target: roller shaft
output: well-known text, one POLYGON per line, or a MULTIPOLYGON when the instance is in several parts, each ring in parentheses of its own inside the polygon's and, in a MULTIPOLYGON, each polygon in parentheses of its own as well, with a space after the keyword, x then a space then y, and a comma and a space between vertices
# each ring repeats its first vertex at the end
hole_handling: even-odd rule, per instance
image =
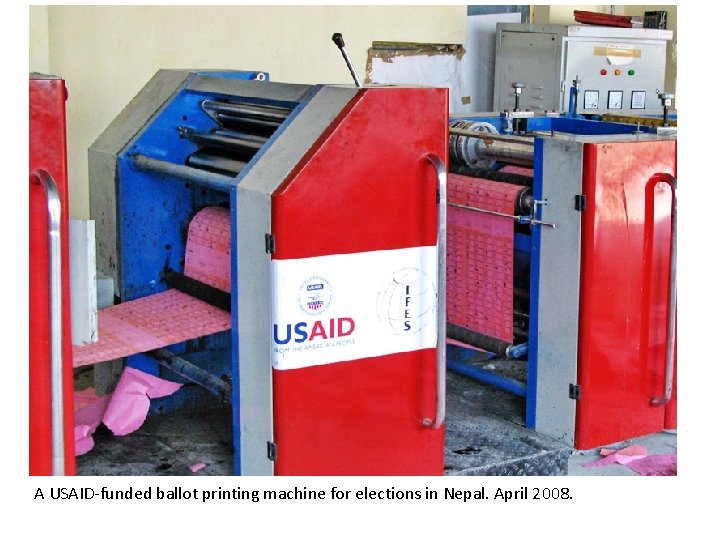
POLYGON ((198 168, 227 175, 236 176, 247 164, 247 162, 234 159, 228 157, 202 151, 198 151, 186 158, 189 166, 198 168))
POLYGON ((274 121, 279 123, 285 120, 292 111, 292 109, 283 107, 264 105, 257 105, 234 103, 229 103, 207 100, 202 102, 202 107, 206 112, 211 111, 215 113, 233 117, 243 117, 254 118, 269 121, 274 121))

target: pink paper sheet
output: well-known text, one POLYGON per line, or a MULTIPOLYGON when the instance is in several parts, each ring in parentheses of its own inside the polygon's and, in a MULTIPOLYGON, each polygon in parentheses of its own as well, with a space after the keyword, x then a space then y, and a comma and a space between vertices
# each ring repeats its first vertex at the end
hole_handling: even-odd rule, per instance
POLYGON ((188 468, 194 473, 197 472, 205 468, 207 464, 200 462, 192 465, 188 468))
POLYGON ((230 313, 176 290, 172 289, 154 295, 123 303, 100 310, 98 314, 99 332, 99 340, 94 343, 73 347, 73 365, 77 367, 120 358, 182 342, 194 338, 231 329, 230 313))
POLYGON ((617 463, 625 466, 643 476, 675 476, 677 473, 677 458, 676 454, 653 455, 648 456, 646 447, 639 445, 632 445, 619 450, 609 449, 601 449, 600 454, 602 458, 596 461, 585 464, 582 467, 597 467, 617 463))
POLYGON ((75 426, 74 430, 75 438, 75 455, 80 456, 90 451, 94 446, 93 434, 101 422, 104 413, 111 395, 101 396, 97 396, 93 388, 88 388, 74 393, 74 412, 75 426))
MULTIPOLYGON (((513 273, 514 219, 483 213, 451 206, 448 210, 447 245, 447 307, 448 321, 462 327, 509 342, 513 342, 513 273)), ((515 215, 515 200, 522 187, 490 180, 451 173, 448 177, 448 202, 511 215, 515 215)))
POLYGON ((677 476, 677 454, 664 454, 648 456, 625 465, 642 476, 677 476))
MULTIPOLYGON (((125 357, 226 330, 231 328, 230 314, 182 292, 172 289, 167 291, 108 307, 98 312, 99 340, 95 343, 73 347, 73 365, 77 367, 125 357)), ((199 211, 191 220, 185 254, 185 275, 226 292, 230 292, 230 221, 229 210, 221 207, 208 207, 199 211)))
POLYGON ((102 421, 115 435, 122 436, 137 430, 145 421, 150 405, 150 399, 167 396, 178 390, 182 385, 178 383, 167 381, 133 368, 126 367, 123 371, 116 387, 112 394, 97 396, 93 388, 89 388, 75 392, 75 437, 76 457, 91 451, 94 446, 93 434, 102 421))
POLYGON ((188 240, 185 253, 185 275, 229 293, 231 289, 230 264, 230 214, 228 209, 217 207, 207 207, 196 214, 191 221, 188 232, 188 240))
POLYGON ((164 380, 133 368, 126 367, 123 371, 103 416, 103 423, 116 435, 125 435, 138 429, 145 420, 150 406, 150 398, 158 398, 172 394, 180 388, 182 384, 164 380))

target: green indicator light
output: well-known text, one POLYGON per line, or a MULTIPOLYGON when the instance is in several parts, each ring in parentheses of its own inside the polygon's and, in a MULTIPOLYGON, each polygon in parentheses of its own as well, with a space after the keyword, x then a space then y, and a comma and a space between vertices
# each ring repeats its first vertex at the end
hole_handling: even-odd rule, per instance
POLYGON ((628 75, 632 76, 633 75, 635 74, 635 70, 632 70, 632 69, 628 71, 628 75))

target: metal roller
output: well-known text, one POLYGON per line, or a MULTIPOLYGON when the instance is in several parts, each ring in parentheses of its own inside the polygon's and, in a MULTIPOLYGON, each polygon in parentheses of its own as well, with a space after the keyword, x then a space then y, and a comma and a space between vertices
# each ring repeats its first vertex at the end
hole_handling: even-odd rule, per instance
POLYGON ((200 147, 205 146, 209 146, 247 156, 252 156, 267 142, 267 138, 259 136, 224 130, 220 130, 210 133, 201 133, 181 126, 179 130, 185 137, 200 147))
POLYGON ((500 135, 495 127, 487 122, 458 121, 451 123, 450 127, 449 148, 451 163, 474 168, 490 169, 497 162, 526 166, 532 166, 534 159, 534 141, 530 138, 514 136, 500 135))
POLYGON ((292 108, 268 105, 264 105, 230 102, 223 102, 207 100, 202 102, 201 107, 210 114, 216 113, 236 117, 252 117, 261 119, 279 121, 281 122, 287 118, 292 111, 292 108))
POLYGON ((267 136, 272 135, 278 129, 282 122, 274 120, 269 120, 247 117, 238 117, 222 114, 218 114, 214 119, 225 128, 235 130, 247 131, 267 136))
POLYGON ((187 157, 187 164, 190 166, 226 175, 235 176, 247 165, 247 161, 241 161, 225 156, 215 154, 204 151, 198 151, 187 157))

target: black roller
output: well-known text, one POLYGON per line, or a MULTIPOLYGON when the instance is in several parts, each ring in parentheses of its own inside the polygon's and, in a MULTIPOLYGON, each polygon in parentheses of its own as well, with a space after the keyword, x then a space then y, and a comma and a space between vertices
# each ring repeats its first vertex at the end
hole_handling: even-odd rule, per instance
POLYGON ((239 130, 247 132, 257 133, 269 137, 278 129, 282 122, 278 121, 247 117, 238 117, 222 114, 218 114, 214 119, 225 128, 239 130))
POLYGON ((247 164, 247 162, 202 150, 190 155, 187 159, 187 165, 192 167, 230 176, 236 176, 247 164))
POLYGON ((447 337, 457 340, 461 342, 504 357, 512 344, 496 338, 479 333, 457 325, 447 322, 447 337))
POLYGON ((231 153, 251 157, 267 142, 267 138, 235 132, 223 130, 219 130, 211 133, 200 133, 188 128, 180 127, 181 134, 200 147, 204 146, 208 146, 231 152, 231 153))
POLYGON ((532 191, 530 187, 526 187, 519 192, 516 202, 516 211, 520 214, 530 214, 533 210, 533 205, 534 199, 532 195, 532 191))
POLYGON ((209 372, 195 365, 181 357, 164 349, 157 349, 144 353, 156 360, 162 365, 177 374, 217 395, 225 402, 230 402, 232 395, 232 385, 209 372))
POLYGON ((225 311, 231 311, 231 299, 230 294, 226 292, 176 272, 168 271, 164 277, 169 287, 176 289, 225 311))
POLYGON ((292 108, 276 106, 241 103, 222 102, 207 100, 202 102, 202 108, 207 112, 211 111, 217 114, 221 114, 232 117, 237 117, 254 118, 269 121, 281 122, 285 120, 293 110, 292 108))

